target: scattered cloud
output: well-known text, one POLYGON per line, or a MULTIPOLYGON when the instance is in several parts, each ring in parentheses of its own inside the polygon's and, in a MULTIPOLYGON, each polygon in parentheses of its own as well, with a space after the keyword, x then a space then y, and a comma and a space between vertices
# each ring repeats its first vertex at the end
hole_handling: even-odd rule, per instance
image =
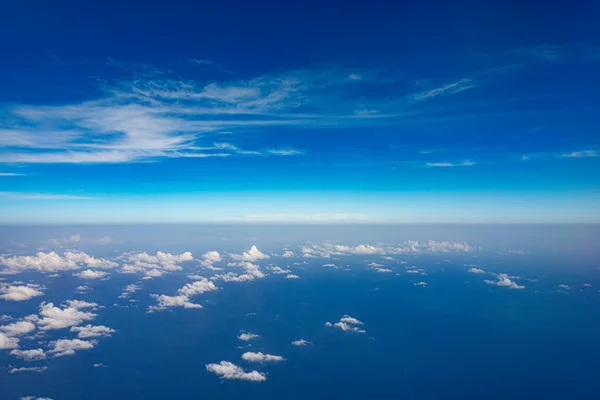
POLYGON ((94 309, 98 306, 96 303, 92 303, 76 300, 71 300, 63 304, 61 308, 53 305, 55 304, 42 302, 40 305, 40 316, 43 317, 39 320, 38 325, 41 330, 49 330, 62 329, 78 325, 86 321, 92 320, 96 318, 97 314, 87 311, 81 311, 88 308, 94 309))
POLYGON ((46 355, 43 349, 39 348, 37 349, 25 350, 14 349, 9 353, 17 358, 22 359, 26 361, 34 361, 46 359, 46 355))
POLYGON ((83 339, 97 337, 109 337, 116 331, 113 329, 102 325, 94 326, 90 324, 84 326, 75 326, 71 327, 70 332, 76 332, 78 338, 83 339))
POLYGON ((18 336, 27 334, 35 330, 36 328, 35 324, 31 322, 27 321, 19 321, 14 323, 2 326, 0 326, 0 331, 4 332, 7 336, 18 336))
POLYGON ((17 338, 11 337, 8 335, 2 332, 0 332, 0 350, 11 349, 17 349, 19 346, 19 339, 17 338))
POLYGON ((183 295, 172 296, 152 294, 151 296, 158 302, 158 305, 149 307, 149 311, 155 311, 164 310, 173 307, 194 308, 198 309, 203 307, 202 305, 193 303, 188 300, 190 300, 187 296, 183 295))
POLYGON ((29 270, 33 270, 44 273, 51 273, 76 270, 86 267, 105 269, 116 268, 118 264, 108 260, 95 258, 83 252, 65 252, 62 256, 55 252, 44 253, 39 251, 35 256, 18 256, 8 257, 0 256, 0 264, 6 268, 0 270, 0 274, 15 274, 29 270))
POLYGON ((507 274, 500 274, 496 275, 497 280, 484 280, 485 283, 501 287, 506 287, 512 289, 524 289, 525 287, 526 286, 519 285, 510 279, 507 274))
POLYGON ((470 160, 466 160, 458 163, 444 162, 430 162, 426 164, 429 167, 465 167, 472 166, 476 164, 474 161, 470 160))
POLYGON ((211 372, 217 375, 222 379, 237 380, 244 380, 248 381, 261 382, 266 381, 266 375, 257 371, 246 372, 240 367, 230 362, 222 361, 218 364, 207 364, 206 367, 207 371, 211 372))
POLYGON ((482 269, 474 267, 472 267, 467 271, 470 273, 478 274, 482 274, 486 272, 482 269))
POLYGON ((193 257, 191 252, 187 252, 180 254, 171 254, 158 251, 155 255, 150 255, 146 252, 140 253, 126 253, 118 257, 124 263, 118 272, 123 273, 144 273, 146 279, 161 276, 165 273, 182 270, 182 267, 176 264, 188 261, 192 261, 193 257))
POLYGON ((107 366, 105 364, 101 363, 95 363, 97 364, 93 364, 93 368, 107 368, 107 366))
POLYGON ((299 279, 300 277, 298 275, 294 274, 289 274, 285 276, 285 279, 299 279))
POLYGON ((570 286, 565 284, 559 284, 558 287, 562 289, 569 290, 570 290, 570 286))
POLYGON ((0 172, 0 177, 6 177, 23 176, 27 174, 18 173, 6 172, 0 172))
POLYGON ((73 276, 85 279, 98 279, 106 277, 108 273, 103 271, 99 271, 88 269, 79 273, 73 274, 73 276))
POLYGON ((580 151, 576 151, 562 155, 562 157, 573 158, 585 158, 600 157, 600 152, 599 152, 595 150, 584 150, 580 151))
POLYGON ((366 331, 359 327, 365 324, 361 321, 348 315, 344 315, 339 321, 335 323, 327 322, 326 321, 325 326, 330 327, 335 327, 340 329, 343 331, 350 331, 360 333, 366 333, 366 331))
POLYGON ((18 285, 0 284, 0 298, 1 298, 7 301, 24 301, 32 299, 32 298, 44 295, 44 293, 40 290, 44 288, 39 285, 35 284, 18 285))
POLYGON ((240 340, 245 341, 249 341, 255 339, 260 338, 260 335, 255 334, 251 333, 243 333, 238 336, 239 341, 240 340))
POLYGON ((304 339, 300 339, 291 342, 292 345, 300 347, 310 345, 311 343, 311 342, 304 339))
POLYGON ((204 267, 215 270, 219 269, 214 267, 214 264, 222 261, 222 257, 219 252, 215 251, 211 251, 204 253, 202 256, 202 260, 200 264, 204 267))
POLYGON ((142 288, 141 287, 135 284, 129 284, 124 288, 122 293, 117 297, 122 298, 127 298, 133 293, 134 293, 142 288))
POLYGON ((45 371, 49 369, 46 365, 42 367, 30 367, 10 368, 8 372, 12 374, 16 373, 27 372, 33 372, 40 373, 45 371))
POLYGON ((89 341, 78 339, 61 339, 48 343, 51 349, 47 352, 54 355, 54 357, 59 357, 73 355, 78 351, 83 350, 88 350, 94 348, 98 341, 94 340, 89 341))
POLYGON ((415 283, 412 285, 419 287, 426 287, 427 285, 427 283, 422 281, 420 282, 415 283))
POLYGON ((296 255, 293 251, 287 250, 281 255, 281 257, 286 258, 292 258, 296 256, 296 255))
POLYGON ((291 273, 291 271, 286 269, 282 269, 281 267, 277 266, 273 266, 269 268, 269 271, 274 274, 286 274, 291 273))
MULTIPOLYGON (((349 246, 330 243, 320 244, 312 244, 303 246, 301 251, 304 257, 313 258, 317 257, 322 258, 330 258, 336 256, 367 255, 384 255, 407 254, 442 253, 457 252, 470 252, 474 249, 466 243, 428 240, 430 241, 407 241, 399 245, 375 245, 361 244, 354 246, 349 246)), ((333 266, 333 264, 327 264, 324 266, 333 266)))
POLYGON ((254 244, 248 251, 244 252, 240 255, 236 254, 230 254, 231 258, 235 260, 243 261, 252 262, 263 259, 268 259, 269 256, 262 253, 254 244))
POLYGON ((260 363, 275 362, 280 362, 286 360, 281 356, 273 355, 269 354, 265 354, 261 352, 246 352, 242 355, 242 359, 248 362, 260 363))

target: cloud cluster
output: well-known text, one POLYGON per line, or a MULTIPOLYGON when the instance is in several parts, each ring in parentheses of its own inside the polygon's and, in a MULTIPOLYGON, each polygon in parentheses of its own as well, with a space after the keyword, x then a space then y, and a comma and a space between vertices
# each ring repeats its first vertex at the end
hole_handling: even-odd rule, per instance
POLYGON ((186 285, 178 290, 178 295, 173 296, 153 294, 151 295, 158 303, 158 305, 149 307, 149 311, 158 311, 173 307, 194 308, 202 308, 201 304, 192 303, 190 300, 191 297, 211 291, 217 290, 216 285, 211 281, 205 278, 199 280, 186 285))
POLYGON ((47 365, 43 367, 30 367, 10 368, 8 372, 12 374, 16 373, 25 372, 33 372, 40 373, 45 371, 48 370, 48 369, 47 365))
POLYGON ((73 355, 78 351, 83 350, 88 350, 94 348, 98 342, 95 340, 88 341, 79 339, 60 339, 49 343, 50 349, 47 353, 55 355, 53 357, 59 357, 73 355))
POLYGON ((142 288, 141 287, 135 284, 129 284, 124 288, 122 293, 117 297, 122 298, 127 298, 133 293, 134 293, 142 288))
POLYGON ((506 287, 510 289, 523 289, 526 287, 522 285, 518 285, 517 283, 510 279, 510 277, 506 274, 497 274, 496 276, 496 280, 484 280, 485 283, 501 287, 506 287))
POLYGON ((163 274, 174 271, 178 271, 183 268, 176 264, 187 261, 192 261, 193 257, 191 252, 187 252, 180 254, 171 254, 158 251, 155 255, 150 255, 146 252, 140 253, 128 253, 124 254, 119 257, 124 263, 119 270, 120 273, 144 273, 146 279, 162 276, 163 274))
POLYGON ((24 271, 31 270, 49 274, 64 271, 71 271, 83 268, 90 268, 108 269, 118 267, 117 263, 104 259, 99 259, 91 256, 83 252, 66 252, 61 255, 55 252, 44 253, 39 251, 35 256, 16 256, 8 257, 0 256, 0 265, 5 267, 0 272, 0 274, 16 274, 24 271))
POLYGON ((298 275, 294 274, 289 274, 285 276, 285 279, 299 279, 300 277, 298 275))
POLYGON ((366 333, 365 329, 359 328, 365 324, 361 321, 348 315, 344 315, 339 321, 335 323, 327 322, 326 321, 325 326, 329 327, 333 327, 341 329, 343 331, 350 331, 360 333, 366 333))
POLYGON ((78 338, 83 339, 97 337, 109 337, 116 331, 113 329, 102 325, 94 326, 90 324, 83 326, 77 326, 71 327, 70 332, 76 332, 78 338))
POLYGON ((11 351, 10 354, 20 359, 27 361, 34 361, 46 359, 46 355, 43 349, 40 348, 36 349, 26 350, 22 350, 16 349, 11 351))
POLYGON ((244 380, 248 381, 261 382, 266 381, 266 375, 257 371, 246 372, 240 367, 230 362, 222 361, 217 364, 207 364, 206 367, 207 371, 211 372, 217 375, 222 379, 235 380, 244 380))
POLYGON ((22 301, 29 300, 35 297, 44 295, 44 293, 40 290, 44 288, 39 285, 33 284, 17 285, 13 285, 0 283, 0 298, 9 301, 22 301))
POLYGON ((39 313, 42 318, 38 320, 38 325, 41 330, 51 330, 62 329, 78 325, 79 325, 85 321, 93 320, 98 315, 90 311, 82 311, 85 309, 95 309, 99 304, 76 300, 68 301, 60 307, 56 307, 53 303, 41 303, 39 313))
POLYGON ((245 341, 249 341, 260 337, 259 335, 251 333, 243 333, 238 336, 239 341, 240 340, 245 341))
POLYGON ((241 255, 237 254, 230 254, 230 257, 234 260, 250 262, 254 262, 258 260, 267 259, 271 257, 263 253, 254 245, 248 250, 242 253, 241 255))
POLYGON ((242 354, 242 359, 248 362, 258 363, 275 362, 280 362, 286 360, 281 356, 273 355, 269 354, 265 354, 261 352, 246 352, 242 354))
POLYGON ((79 273, 73 274, 73 276, 78 277, 84 279, 100 279, 105 277, 109 274, 108 273, 103 271, 99 271, 89 269, 82 271, 79 273))
POLYGON ((468 252, 474 250, 467 243, 429 240, 424 242, 416 241, 407 241, 399 245, 375 245, 361 244, 354 246, 341 245, 331 243, 304 245, 301 250, 304 257, 315 258, 329 258, 337 256, 366 255, 383 255, 406 254, 440 253, 459 252, 468 252))

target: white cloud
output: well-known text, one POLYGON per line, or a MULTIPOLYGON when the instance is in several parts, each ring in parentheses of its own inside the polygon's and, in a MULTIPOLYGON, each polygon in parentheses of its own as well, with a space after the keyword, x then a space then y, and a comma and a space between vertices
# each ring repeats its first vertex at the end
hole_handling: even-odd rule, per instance
POLYGON ((22 301, 29 300, 35 297, 45 295, 40 289, 44 289, 39 285, 32 284, 20 285, 14 285, 0 284, 0 298, 1 298, 7 301, 22 301))
POLYGON ((600 152, 593 150, 584 150, 580 151, 576 151, 566 154, 561 155, 564 157, 573 158, 583 158, 596 157, 600 157, 600 152))
POLYGON ((373 268, 380 267, 384 267, 382 266, 384 265, 380 264, 374 262, 372 262, 368 264, 368 266, 373 268))
POLYGON ((359 328, 359 326, 363 326, 365 324, 359 320, 348 315, 344 315, 339 321, 335 323, 327 322, 326 321, 325 326, 330 327, 335 327, 340 329, 343 331, 351 331, 359 333, 367 333, 364 329, 359 328))
POLYGON ((205 253, 204 253, 202 257, 201 265, 208 268, 215 269, 213 265, 215 263, 220 262, 222 261, 222 257, 219 252, 215 251, 209 251, 205 253))
POLYGON ((270 149, 266 152, 273 155, 282 156, 305 155, 303 154, 306 154, 302 151, 297 150, 293 149, 270 149))
POLYGON ((186 285, 178 290, 178 294, 179 293, 188 297, 198 295, 206 292, 218 290, 214 283, 203 277, 202 279, 191 283, 186 285))
POLYGON ((87 321, 95 319, 97 315, 89 311, 82 311, 82 309, 89 308, 95 309, 98 305, 95 303, 87 303, 89 302, 74 300, 76 301, 68 301, 62 305, 62 308, 57 307, 52 303, 46 303, 44 302, 40 304, 40 314, 42 317, 38 323, 40 330, 48 330, 63 329, 69 327, 78 325, 85 321, 87 321))
POLYGON ((414 286, 421 287, 426 287, 427 285, 427 283, 422 281, 420 282, 414 283, 414 286))
POLYGON ((46 358, 46 355, 43 349, 39 348, 37 349, 26 350, 22 350, 16 349, 11 351, 10 354, 20 359, 27 361, 31 361, 42 360, 46 358))
POLYGON ((4 332, 7 336, 17 336, 27 334, 35 330, 36 327, 34 323, 27 321, 19 321, 14 323, 2 326, 0 326, 0 331, 4 332))
POLYGON ((349 246, 330 243, 325 243, 321 245, 316 244, 306 245, 302 247, 302 252, 304 257, 312 257, 329 258, 337 256, 368 255, 386 255, 409 254, 443 253, 458 252, 469 252, 473 250, 467 243, 429 240, 430 241, 407 241, 399 245, 376 245, 360 244, 356 246, 349 246))
POLYGON ((298 279, 301 278, 297 275, 293 274, 289 274, 285 276, 285 279, 298 279))
POLYGON ((22 397, 18 400, 53 400, 53 399, 46 397, 41 398, 43 397, 28 396, 24 396, 26 397, 22 397))
POLYGON ((269 271, 274 274, 286 274, 291 273, 291 271, 287 269, 282 269, 282 268, 278 266, 274 266, 269 268, 269 271))
POLYGON ((311 342, 304 339, 300 339, 298 340, 292 341, 291 344, 295 346, 306 346, 310 344, 311 344, 311 342))
POLYGON ((218 364, 207 364, 206 367, 207 371, 211 372, 221 377, 221 379, 244 380, 258 382, 266 381, 266 375, 257 371, 246 372, 240 367, 230 362, 222 361, 218 364))
POLYGON ((107 366, 105 364, 101 363, 100 363, 93 364, 93 367, 96 368, 107 368, 107 366))
POLYGON ((119 265, 109 260, 102 259, 98 259, 82 252, 65 252, 62 256, 55 252, 44 253, 39 251, 35 256, 20 256, 6 257, 0 256, 0 265, 6 266, 4 270, 0 271, 3 274, 14 274, 29 270, 34 270, 44 273, 53 273, 63 271, 71 271, 80 269, 84 267, 90 267, 104 269, 114 268, 119 265))
POLYGON ((286 360, 281 356, 273 355, 269 354, 265 354, 261 352, 246 352, 242 355, 242 359, 248 362, 262 363, 271 362, 280 362, 286 360))
POLYGON ((246 282, 255 280, 256 278, 254 275, 250 274, 236 274, 232 272, 229 272, 225 274, 219 274, 212 277, 210 278, 216 280, 220 279, 226 282, 246 282))
POLYGON ((119 296, 117 297, 122 298, 127 298, 133 293, 141 289, 141 287, 135 284, 128 284, 123 290, 122 294, 119 296))
POLYGON ((377 268, 373 268, 373 270, 379 273, 392 273, 393 271, 391 269, 387 268, 383 268, 375 267, 377 268))
POLYGON ((243 333, 238 336, 238 339, 244 341, 249 341, 258 338, 260 338, 260 335, 255 334, 251 333, 243 333))
POLYGON ((33 372, 40 373, 45 371, 48 370, 48 369, 47 365, 43 367, 30 367, 10 368, 8 372, 12 374, 16 373, 25 372, 33 372))
POLYGON ((443 95, 449 95, 454 94, 476 87, 475 83, 470 79, 460 79, 460 80, 435 88, 420 92, 413 95, 413 99, 418 102, 424 101, 443 95))
POLYGON ((98 341, 94 340, 89 341, 78 339, 61 339, 54 341, 50 342, 49 345, 52 348, 47 352, 54 355, 54 357, 59 357, 73 355, 78 351, 83 350, 88 350, 94 348, 98 341))
POLYGON ((124 264, 119 270, 120 273, 144 273, 147 279, 148 278, 160 276, 167 272, 178 271, 183 268, 177 264, 182 262, 194 260, 191 252, 187 252, 180 254, 171 254, 158 251, 155 255, 151 255, 145 252, 141 253, 126 253, 121 255, 119 259, 124 260, 124 264))
POLYGON ((191 303, 189 298, 187 296, 183 295, 172 296, 152 294, 151 296, 158 302, 158 306, 153 306, 149 307, 149 311, 155 311, 162 310, 173 307, 194 308, 203 308, 203 306, 199 304, 191 303))
POLYGON ((474 267, 470 267, 472 268, 468 269, 468 272, 476 274, 482 274, 486 272, 482 269, 481 269, 474 267))
POLYGON ((106 277, 108 275, 106 272, 102 271, 96 271, 94 270, 88 269, 79 273, 73 274, 73 276, 85 279, 98 279, 106 277))
POLYGON ((281 257, 286 258, 292 258, 296 256, 296 254, 292 251, 286 250, 281 256, 281 257))
POLYGON ((109 337, 116 331, 113 329, 102 325, 94 326, 90 324, 84 326, 77 326, 71 327, 70 332, 77 332, 77 337, 81 339, 96 337, 109 337))
POLYGON ((11 337, 2 332, 0 332, 0 350, 11 349, 17 349, 19 346, 19 339, 17 338, 11 337))
POLYGON ((570 288, 570 286, 565 284, 559 284, 558 287, 562 289, 569 290, 570 288))
POLYGON ((254 245, 248 250, 244 252, 240 255, 236 254, 230 254, 230 257, 235 260, 243 261, 252 262, 263 259, 267 259, 270 257, 263 253, 254 245))
POLYGON ((506 287, 512 289, 524 289, 525 287, 526 286, 519 285, 510 279, 507 274, 499 274, 496 276, 497 280, 484 280, 485 283, 498 286, 501 287, 506 287))
POLYGON ((476 164, 474 161, 470 160, 466 160, 461 162, 456 163, 446 162, 430 162, 426 164, 429 167, 463 167, 472 166, 476 164))

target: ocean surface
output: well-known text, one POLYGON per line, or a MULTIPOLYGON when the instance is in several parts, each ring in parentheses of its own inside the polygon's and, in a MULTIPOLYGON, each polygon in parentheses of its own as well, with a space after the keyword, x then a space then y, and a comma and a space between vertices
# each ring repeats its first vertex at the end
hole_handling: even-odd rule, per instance
POLYGON ((41 293, 26 299, 0 299, 1 326, 30 321, 36 328, 21 334, 4 327, 4 349, 0 350, 0 399, 9 400, 32 396, 57 400, 144 399, 537 399, 585 399, 598 397, 600 348, 600 225, 322 225, 306 226, 198 225, 100 226, 6 226, 0 228, 0 294, 16 293, 15 287, 27 287, 41 293), (78 328, 89 324, 115 330, 99 336, 79 337, 90 347, 74 349, 72 354, 61 354, 53 340, 76 340, 78 328), (191 306, 161 304, 157 296, 182 296, 182 288, 194 282, 204 282, 206 291, 185 297, 191 306), (58 309, 94 313, 94 317, 41 312, 50 302, 58 309), (41 349, 42 354, 32 361, 16 356, 15 350, 41 349), (275 360, 250 361, 241 357, 245 352, 280 356, 275 360), (221 361, 235 364, 237 373, 214 373, 221 361), (78 308, 68 301, 81 300, 95 305, 78 308), (138 289, 123 296, 125 286, 135 284, 138 289), (238 337, 245 332, 259 336, 247 341, 238 337), (71 325, 49 329, 60 321, 71 325), (291 344, 303 338, 305 345, 291 344))

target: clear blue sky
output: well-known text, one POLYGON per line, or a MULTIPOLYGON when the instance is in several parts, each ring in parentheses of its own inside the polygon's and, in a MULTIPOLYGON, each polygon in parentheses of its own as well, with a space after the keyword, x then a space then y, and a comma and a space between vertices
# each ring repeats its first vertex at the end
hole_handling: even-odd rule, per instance
POLYGON ((600 30, 597 18, 600 8, 592 2, 539 4, 512 1, 428 2, 271 2, 105 1, 79 2, 7 1, 0 6, 0 108, 0 223, 105 222, 282 222, 600 222, 600 100, 600 30))

